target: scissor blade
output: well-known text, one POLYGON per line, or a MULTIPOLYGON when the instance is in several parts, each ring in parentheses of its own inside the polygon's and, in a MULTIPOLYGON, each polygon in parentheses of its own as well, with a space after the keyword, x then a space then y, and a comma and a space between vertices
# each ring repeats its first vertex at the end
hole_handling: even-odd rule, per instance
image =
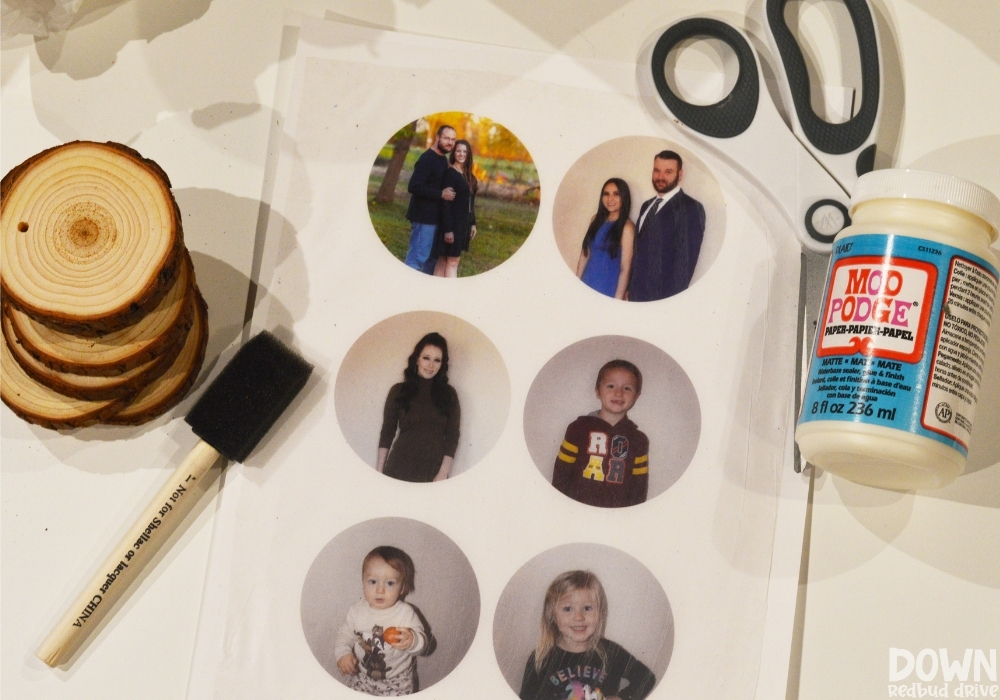
MULTIPOLYGON (((796 369, 796 418, 801 407, 801 399, 815 340, 825 289, 825 284, 829 266, 830 255, 804 249, 802 255, 798 317, 798 347, 796 369)), ((799 473, 804 465, 796 448, 795 470, 799 473)))

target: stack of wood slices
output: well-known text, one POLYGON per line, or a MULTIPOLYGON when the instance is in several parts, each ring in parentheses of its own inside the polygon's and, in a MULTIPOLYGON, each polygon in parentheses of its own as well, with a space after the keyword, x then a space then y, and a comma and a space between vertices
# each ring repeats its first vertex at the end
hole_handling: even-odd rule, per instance
POLYGON ((184 245, 180 217, 166 174, 154 163, 123 145, 75 142, 41 152, 10 171, 0 184, 2 315, 2 399, 16 414, 31 422, 53 429, 79 427, 99 422, 136 425, 157 417, 178 402, 192 386, 204 359, 208 332, 206 304, 196 285, 190 256, 184 245))

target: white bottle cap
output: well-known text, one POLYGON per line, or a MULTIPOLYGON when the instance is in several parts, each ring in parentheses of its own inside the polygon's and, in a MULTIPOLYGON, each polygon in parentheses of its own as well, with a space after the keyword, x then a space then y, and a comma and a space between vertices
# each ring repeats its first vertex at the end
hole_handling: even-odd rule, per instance
POLYGON ((985 221, 991 228, 991 242, 996 242, 1000 233, 1000 199, 984 187, 955 176, 910 169, 885 169, 868 172, 858 179, 851 201, 851 215, 860 203, 875 199, 898 198, 922 200, 947 204, 972 214, 985 221))

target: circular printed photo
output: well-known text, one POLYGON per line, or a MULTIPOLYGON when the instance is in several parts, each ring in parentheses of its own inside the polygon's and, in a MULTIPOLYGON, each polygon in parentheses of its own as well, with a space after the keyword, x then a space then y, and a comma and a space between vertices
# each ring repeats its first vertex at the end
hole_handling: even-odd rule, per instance
POLYGON ((519 249, 534 227, 540 199, 539 176, 528 150, 512 132, 487 117, 463 112, 443 112, 425 116, 405 125, 388 140, 375 159, 368 183, 368 206, 372 224, 381 241, 395 257, 414 270, 441 277, 465 277, 485 272, 505 261, 519 249))
POLYGON ((699 439, 701 425, 699 401, 692 383, 679 364, 657 346, 628 336, 598 336, 579 341, 556 354, 538 373, 529 390, 524 409, 524 432, 528 450, 542 475, 559 491, 578 502, 599 507, 622 507, 638 505, 664 492, 679 479, 693 458, 699 439))
POLYGON ((368 329, 347 352, 337 375, 334 400, 339 425, 350 446, 368 465, 389 477, 411 482, 437 482, 461 474, 480 461, 494 447, 505 425, 510 405, 510 381, 506 367, 495 345, 476 327, 457 317, 438 312, 418 311, 393 316, 368 329))
POLYGON ((688 150, 672 142, 648 136, 631 136, 614 139, 589 150, 574 163, 559 185, 553 205, 553 231, 564 262, 588 288, 606 296, 628 301, 655 301, 679 294, 697 282, 718 256, 726 229, 726 207, 722 189, 705 163, 688 150))
POLYGON ((665 591, 650 571, 636 559, 617 549, 603 545, 580 543, 558 546, 535 557, 518 570, 505 587, 497 606, 493 629, 494 652, 504 678, 521 700, 580 700, 623 697, 636 700, 645 699, 665 673, 672 654, 674 639, 673 615, 665 591))
POLYGON ((317 555, 304 580, 300 610, 303 632, 316 659, 333 678, 357 691, 371 695, 390 696, 411 694, 434 685, 456 668, 472 644, 479 623, 480 601, 478 584, 472 566, 457 545, 443 533, 424 523, 402 518, 380 518, 359 523, 334 537, 317 555))

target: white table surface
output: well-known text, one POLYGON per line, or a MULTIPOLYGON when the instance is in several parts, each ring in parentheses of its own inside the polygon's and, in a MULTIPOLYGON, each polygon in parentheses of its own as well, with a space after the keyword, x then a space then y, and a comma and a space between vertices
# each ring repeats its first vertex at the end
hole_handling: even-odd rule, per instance
MULTIPOLYGON (((211 307, 210 362, 237 338, 242 325, 271 128, 283 26, 290 11, 316 16, 348 17, 384 27, 595 58, 634 60, 642 40, 672 20, 713 9, 734 23, 757 4, 734 0, 608 0, 572 3, 530 0, 283 0, 279 2, 111 0, 85 3, 72 29, 42 40, 22 36, 3 40, 0 128, 0 167, 5 172, 38 150, 74 139, 121 141, 159 162, 171 176, 200 284, 211 307)), ((60 434, 24 424, 5 407, 0 415, 2 530, 0 695, 5 698, 185 698, 216 503, 208 498, 158 564, 71 667, 51 670, 34 658, 33 650, 102 558, 195 441, 181 419, 188 401, 168 416, 140 429, 96 428, 60 434)), ((801 652, 793 656, 788 698, 886 698, 888 648, 997 648, 1000 643, 1000 341, 991 345, 967 475, 937 493, 901 494, 860 487, 827 474, 816 477, 796 633, 801 652)), ((967 177, 1000 194, 1000 4, 993 0, 874 0, 886 56, 886 104, 878 165, 913 166, 967 177)), ((824 17, 842 10, 819 1, 800 2, 807 27, 824 27, 824 17)), ((848 83, 851 69, 821 58, 824 83, 848 83)), ((825 39, 821 30, 813 41, 822 57, 825 39)))

